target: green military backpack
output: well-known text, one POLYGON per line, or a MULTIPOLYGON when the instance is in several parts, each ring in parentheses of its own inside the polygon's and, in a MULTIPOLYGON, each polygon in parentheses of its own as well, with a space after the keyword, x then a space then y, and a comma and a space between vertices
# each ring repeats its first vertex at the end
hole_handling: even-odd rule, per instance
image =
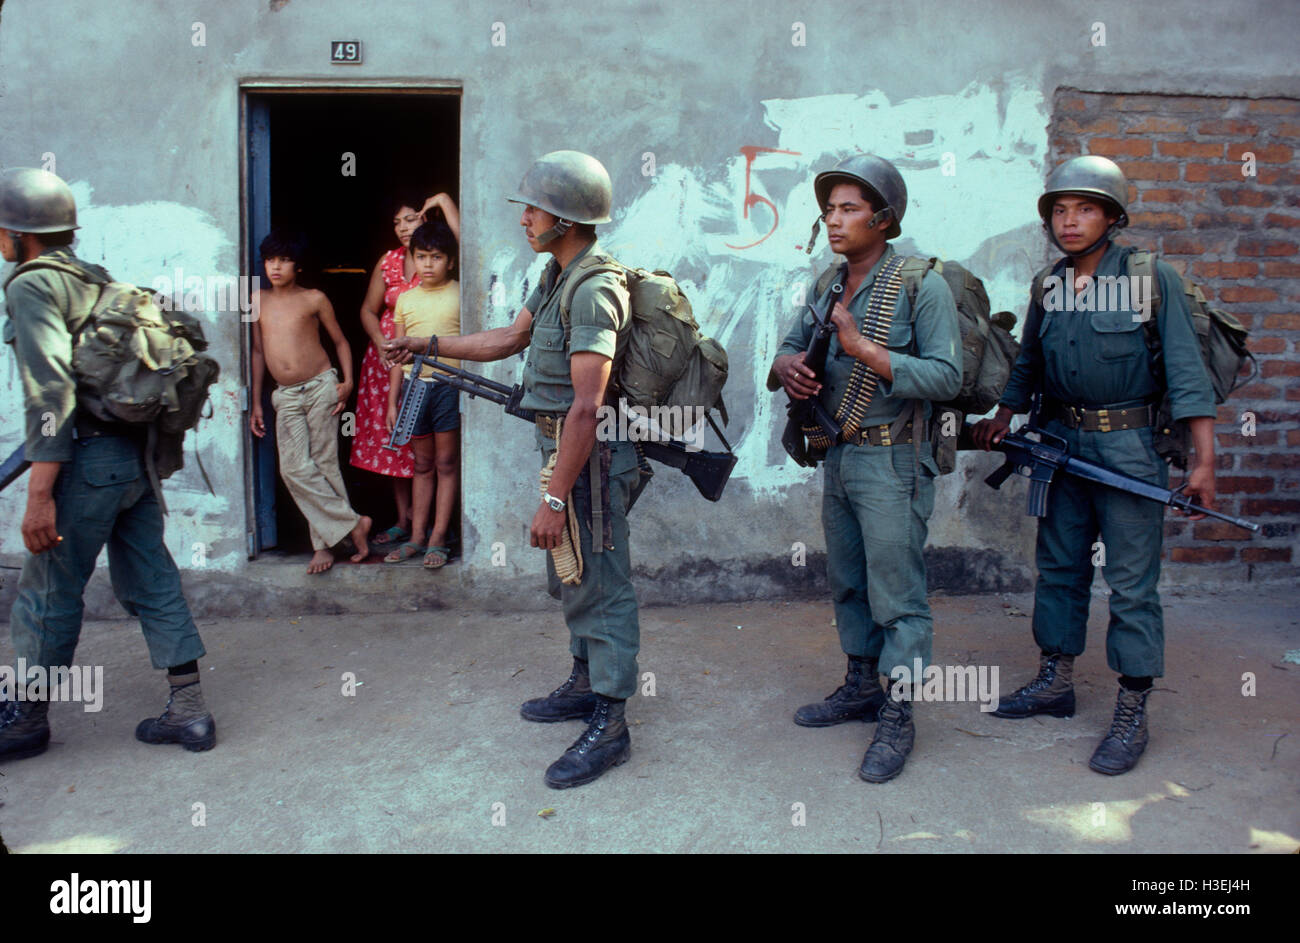
MULTIPOLYGON (((1210 306, 1203 291, 1187 277, 1181 277, 1202 359, 1213 388, 1215 403, 1222 405, 1237 387, 1253 379, 1258 369, 1255 359, 1245 345, 1249 332, 1234 316, 1221 309, 1210 306), (1242 371, 1248 361, 1252 366, 1250 373, 1243 376, 1242 371)), ((1187 424, 1173 420, 1172 405, 1163 370, 1162 345, 1156 316, 1144 321, 1144 337, 1149 351, 1152 370, 1163 391, 1152 428, 1153 446, 1160 457, 1185 471, 1191 450, 1190 431, 1187 424)), ((1155 254, 1146 250, 1134 250, 1126 258, 1126 275, 1143 279, 1142 284, 1150 286, 1150 311, 1157 312, 1162 304, 1155 254)), ((1044 281, 1055 267, 1054 263, 1039 272, 1034 278, 1032 296, 1034 303, 1041 307, 1044 293, 1044 281)))
MULTIPOLYGON (((1007 383, 1019 352, 1019 344, 1012 333, 1016 320, 1014 314, 1004 311, 990 317, 990 302, 981 280, 958 263, 932 258, 910 257, 904 260, 900 275, 909 303, 914 308, 923 277, 932 269, 943 277, 956 303, 962 348, 962 386, 957 396, 946 403, 934 403, 927 433, 940 474, 948 474, 956 468, 957 439, 966 414, 983 415, 996 405, 1007 383)), ((819 277, 816 288, 817 298, 822 296, 839 267, 833 265, 819 277)))
MULTIPOLYGON (((73 334, 72 366, 77 380, 77 403, 101 421, 146 426, 154 443, 160 435, 178 439, 198 424, 211 387, 219 377, 219 364, 204 352, 208 346, 199 320, 184 312, 160 309, 151 290, 116 281, 64 260, 39 258, 19 266, 10 277, 44 267, 73 276, 100 288, 99 297, 81 322, 70 324, 73 334)), ((178 460, 156 463, 152 444, 146 452, 151 480, 157 490, 157 478, 166 478, 181 466, 178 460)))
POLYGON ((714 339, 701 335, 689 301, 668 272, 628 268, 607 255, 588 256, 576 263, 577 268, 567 282, 560 300, 567 345, 571 301, 578 286, 587 278, 599 272, 611 272, 625 277, 630 299, 631 327, 622 362, 615 367, 614 381, 619 395, 630 405, 648 410, 652 407, 682 407, 668 412, 664 430, 679 437, 686 431, 677 418, 717 409, 726 425, 728 417, 721 393, 728 374, 728 357, 723 347, 714 339))
MULTIPOLYGON (((1212 384, 1216 404, 1222 404, 1238 386, 1254 378, 1258 369, 1255 359, 1246 346, 1248 331, 1236 318, 1227 312, 1209 305, 1203 291, 1188 278, 1182 277, 1182 287, 1186 296, 1202 359, 1212 384), (1251 372, 1243 377, 1242 371, 1248 360, 1252 366, 1251 372)), ((1162 345, 1155 316, 1144 321, 1145 338, 1151 354, 1152 368, 1164 389, 1153 427, 1153 447, 1162 458, 1185 470, 1191 450, 1190 431, 1187 424, 1173 420, 1172 406, 1163 371, 1162 345)), ((1131 252, 1126 261, 1128 275, 1143 278, 1143 284, 1151 286, 1151 312, 1158 311, 1162 301, 1154 254, 1145 250, 1131 252)))

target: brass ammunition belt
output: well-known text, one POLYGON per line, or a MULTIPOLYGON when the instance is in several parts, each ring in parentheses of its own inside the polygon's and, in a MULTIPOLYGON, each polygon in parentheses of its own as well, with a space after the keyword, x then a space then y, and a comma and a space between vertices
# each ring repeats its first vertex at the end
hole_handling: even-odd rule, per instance
POLYGON ((861 428, 853 438, 846 437, 846 442, 853 445, 864 446, 868 445, 877 447, 901 444, 909 444, 913 442, 913 420, 908 420, 901 431, 897 436, 891 435, 891 424, 861 428))
MULTIPOLYGON (((872 341, 883 346, 888 340, 897 299, 902 289, 901 271, 904 260, 902 256, 895 255, 888 260, 877 274, 863 319, 863 334, 872 341)), ((842 429, 842 441, 860 444, 863 436, 861 425, 879 383, 879 375, 865 363, 857 361, 854 365, 841 400, 834 414, 834 420, 842 429)), ((809 443, 814 449, 828 449, 832 444, 820 426, 805 426, 804 431, 809 443)))

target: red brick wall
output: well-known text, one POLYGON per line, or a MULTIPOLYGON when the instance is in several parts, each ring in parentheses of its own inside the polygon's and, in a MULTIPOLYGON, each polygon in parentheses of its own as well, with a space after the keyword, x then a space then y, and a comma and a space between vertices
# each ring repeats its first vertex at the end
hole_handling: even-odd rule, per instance
POLYGON ((1096 93, 1067 88, 1057 91, 1050 130, 1051 166, 1078 154, 1100 154, 1116 160, 1130 181, 1130 224, 1123 241, 1158 251, 1166 261, 1195 280, 1216 305, 1235 315, 1251 332, 1249 345, 1259 362, 1260 374, 1219 408, 1216 431, 1218 507, 1261 523, 1263 532, 1255 535, 1221 522, 1170 520, 1166 530, 1166 559, 1180 564, 1174 582, 1287 579, 1300 572, 1300 398, 1300 163, 1300 100, 1096 93), (1243 415, 1255 416, 1255 435, 1243 435, 1243 415), (1246 153, 1255 155, 1254 176, 1242 174, 1246 153))

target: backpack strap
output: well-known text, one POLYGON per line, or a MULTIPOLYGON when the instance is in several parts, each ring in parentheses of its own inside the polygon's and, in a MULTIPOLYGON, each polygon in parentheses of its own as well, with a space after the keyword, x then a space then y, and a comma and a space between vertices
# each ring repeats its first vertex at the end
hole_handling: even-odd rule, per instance
POLYGON ((625 276, 628 270, 610 255, 589 255, 575 264, 575 270, 569 277, 561 292, 560 305, 565 338, 565 347, 567 351, 570 341, 570 310, 573 298, 578 287, 589 278, 599 273, 611 273, 625 276))
MULTIPOLYGON (((1045 290, 1045 281, 1052 273, 1057 263, 1053 262, 1036 272, 1031 282, 1031 301, 1034 306, 1042 307, 1045 290)), ((1028 329, 1028 323, 1025 328, 1028 329)))
POLYGON ((815 284, 813 298, 814 302, 819 301, 828 289, 841 269, 841 265, 830 265, 818 277, 815 284))
POLYGON ((1162 356, 1163 347, 1158 327, 1158 315, 1162 302, 1158 272, 1156 268, 1156 256, 1151 251, 1138 249, 1130 252, 1126 259, 1126 273, 1130 278, 1135 277, 1141 279, 1142 284, 1150 286, 1151 294, 1149 299, 1151 316, 1143 322, 1144 339, 1149 352, 1150 369, 1160 387, 1166 387, 1162 356))
POLYGON ((932 269, 942 276, 943 266, 942 261, 936 257, 906 257, 899 273, 903 283, 904 290, 908 298, 910 308, 914 310, 919 290, 925 275, 932 269))
POLYGON ((60 259, 52 258, 38 257, 16 267, 6 280, 4 288, 18 276, 27 272, 44 269, 53 270, 76 277, 90 284, 99 285, 107 284, 110 280, 102 277, 91 271, 82 267, 60 259))

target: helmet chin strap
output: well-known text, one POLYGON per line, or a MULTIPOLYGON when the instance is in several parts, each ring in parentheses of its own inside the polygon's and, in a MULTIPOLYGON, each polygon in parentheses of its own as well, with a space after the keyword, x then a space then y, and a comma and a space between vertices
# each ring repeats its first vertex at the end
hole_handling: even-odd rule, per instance
MULTIPOLYGON (((892 218, 893 214, 892 208, 887 207, 876 212, 868 222, 868 228, 876 228, 881 222, 885 222, 892 218)), ((806 254, 811 254, 819 233, 821 224, 827 214, 823 213, 817 216, 814 222, 806 250, 806 254)))
POLYGON ((571 221, 563 219, 557 219, 555 225, 537 237, 539 245, 545 246, 557 239, 561 237, 570 230, 573 225, 571 221))
POLYGON ((1121 220, 1117 219, 1114 223, 1110 224, 1106 230, 1092 245, 1082 251, 1074 252, 1067 250, 1059 241, 1050 222, 1044 222, 1044 228, 1051 242, 1064 254, 1073 258, 1082 258, 1089 255, 1114 237, 1119 230, 1121 220))

